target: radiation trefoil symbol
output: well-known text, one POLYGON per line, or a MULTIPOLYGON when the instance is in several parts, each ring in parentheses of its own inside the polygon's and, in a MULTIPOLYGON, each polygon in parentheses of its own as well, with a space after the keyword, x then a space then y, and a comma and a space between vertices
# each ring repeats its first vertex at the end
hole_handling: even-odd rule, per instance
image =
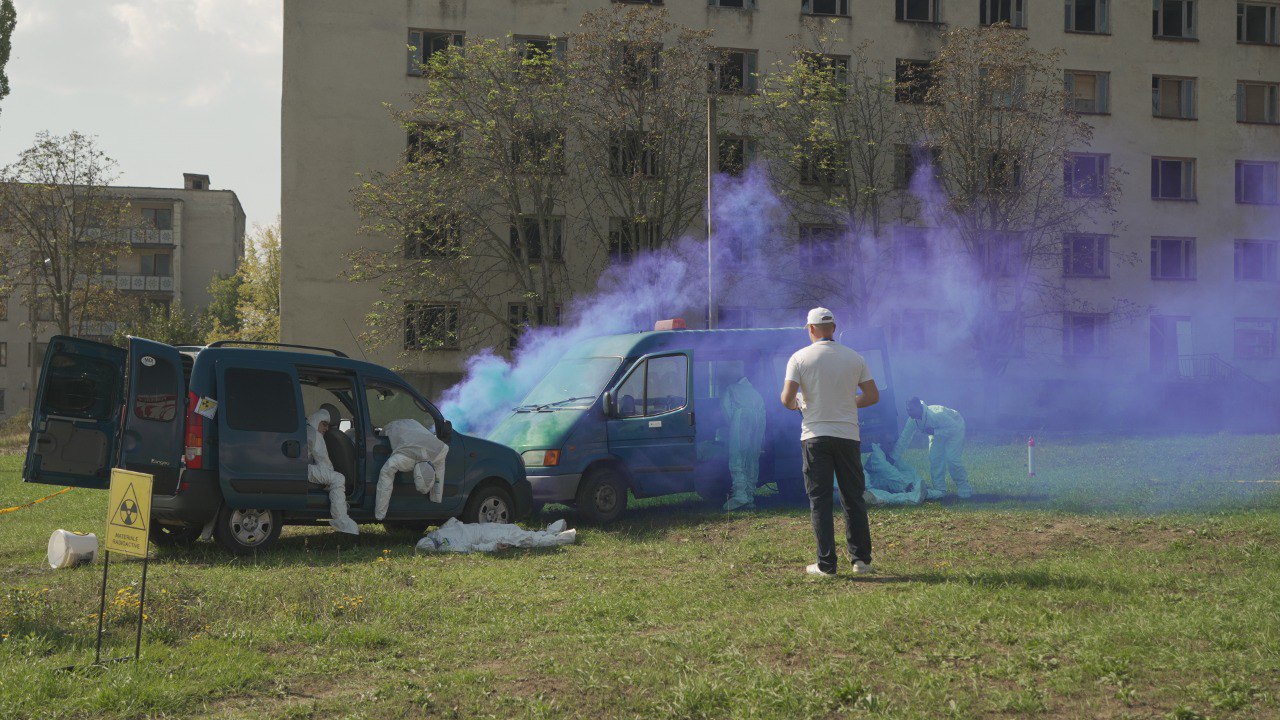
POLYGON ((126 489, 120 502, 115 511, 111 520, 111 524, 134 530, 146 530, 145 519, 142 515, 132 483, 126 489))

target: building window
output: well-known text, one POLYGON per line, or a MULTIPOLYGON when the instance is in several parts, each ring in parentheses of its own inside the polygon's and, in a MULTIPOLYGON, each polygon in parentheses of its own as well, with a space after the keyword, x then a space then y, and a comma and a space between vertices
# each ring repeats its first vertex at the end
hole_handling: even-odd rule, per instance
POLYGON ((1106 355, 1109 344, 1109 316, 1105 314, 1091 313, 1066 313, 1064 319, 1064 355, 1080 357, 1096 357, 1106 355))
POLYGON ((1249 2, 1238 2, 1237 7, 1237 41, 1241 43, 1252 43, 1273 45, 1280 44, 1280 34, 1278 30, 1277 15, 1280 10, 1280 6, 1273 4, 1269 4, 1249 2))
POLYGON ((1109 236, 1100 234, 1077 233, 1065 235, 1063 245, 1063 276, 1078 278, 1109 278, 1109 236))
POLYGON ((836 55, 813 53, 804 53, 802 57, 815 81, 821 87, 831 87, 835 92, 835 96, 829 99, 836 100, 846 95, 849 81, 850 63, 850 57, 846 55, 836 55))
POLYGON ((444 165, 456 160, 461 155, 461 135, 458 129, 443 125, 427 123, 415 123, 410 126, 407 138, 406 158, 408 162, 434 166, 444 165))
POLYGON ((750 139, 738 136, 720 136, 717 141, 718 163, 718 172, 732 176, 741 176, 754 157, 754 147, 750 139))
POLYGON ((462 47, 464 40, 464 33, 453 31, 421 30, 408 30, 408 74, 418 76, 422 75, 422 66, 429 63, 433 56, 446 50, 450 47, 462 47))
POLYGON ((1067 197, 1100 197, 1106 189, 1108 170, 1109 156, 1105 154, 1072 154, 1065 163, 1064 186, 1067 197))
POLYGON ((655 225, 648 222, 613 216, 610 220, 608 241, 610 256, 614 261, 624 263, 631 261, 635 257, 656 248, 658 239, 655 225))
POLYGON ((979 240, 976 249, 982 262, 985 277, 1013 278, 1021 276, 1028 263, 1025 232, 1014 232, 989 231, 979 240))
POLYGON ((169 277, 173 274, 171 266, 172 256, 167 253, 147 253, 141 255, 140 275, 148 276, 169 277))
POLYGON ((1020 162, 1006 152, 992 151, 989 157, 984 189, 988 192, 1005 192, 1018 190, 1022 185, 1022 170, 1020 162))
POLYGON ((638 88, 644 85, 655 89, 659 85, 662 45, 623 41, 614 46, 611 51, 611 64, 613 73, 621 85, 631 88, 638 88))
POLYGON ((801 152, 799 167, 800 180, 801 184, 818 185, 842 185, 846 183, 848 174, 848 157, 845 147, 832 141, 824 143, 809 143, 804 146, 801 152))
POLYGON ((5 389, 0 388, 0 413, 5 412, 5 389))
POLYGON ((626 4, 639 4, 664 5, 663 0, 613 0, 614 2, 618 2, 626 4))
MULTIPOLYGON (((529 305, 525 303, 509 303, 509 318, 510 332, 508 340, 508 350, 515 350, 519 343, 519 338, 531 327, 529 305)), ((562 319, 561 306, 557 303, 550 314, 545 312, 546 304, 537 304, 534 308, 534 316, 537 326, 551 325, 560 326, 562 319)))
POLYGON ((799 244, 802 263, 809 269, 814 270, 829 269, 833 267, 837 259, 839 241, 846 234, 846 229, 840 226, 816 224, 801 224, 799 228, 799 244))
POLYGON ((848 0, 801 0, 801 12, 805 14, 839 16, 849 16, 849 5, 848 0))
POLYGON ((937 312, 926 310, 903 310, 898 313, 894 327, 894 341, 898 349, 902 350, 921 351, 934 350, 937 346, 937 336, 938 316, 937 312))
POLYGON ((984 25, 991 25, 1004 22, 1015 28, 1025 28, 1024 0, 981 0, 980 23, 984 25))
POLYGON ((659 158, 657 150, 654 146, 655 137, 647 133, 635 131, 614 134, 611 141, 610 156, 610 174, 616 177, 632 177, 637 176, 654 177, 659 174, 659 158))
POLYGON ((1195 238, 1183 238, 1153 237, 1151 241, 1151 279, 1156 280, 1195 280, 1196 274, 1195 238))
POLYGON ((934 23, 939 21, 938 0, 896 0, 896 8, 895 19, 899 21, 914 22, 925 22, 934 23))
POLYGON ((1195 78, 1152 76, 1152 116, 1157 117, 1179 119, 1195 119, 1195 78))
POLYGON ((563 259, 563 217, 549 217, 540 222, 538 218, 527 216, 520 218, 520 227, 515 224, 510 225, 510 240, 512 254, 530 263, 540 262, 544 259, 558 261, 563 259), (544 244, 542 225, 545 224, 549 237, 544 244), (523 234, 524 238, 523 244, 520 235, 523 234))
POLYGON ((935 84, 929 61, 906 59, 897 59, 895 66, 895 101, 902 103, 913 103, 918 104, 926 102, 929 89, 935 84))
POLYGON ((7 367, 7 342, 0 342, 0 367, 7 367))
POLYGON ((1068 106, 1076 112, 1082 114, 1109 114, 1109 73, 1103 72, 1073 71, 1065 71, 1065 89, 1068 100, 1068 106))
POLYGON ((173 209, 142 208, 141 213, 143 224, 146 228, 153 228, 157 230, 171 230, 173 226, 173 209))
POLYGON ((1239 240, 1235 240, 1235 280, 1240 281, 1251 281, 1274 282, 1277 278, 1277 242, 1260 240, 1239 240))
POLYGON ((1108 0, 1065 0, 1065 30, 1069 32, 1105 34, 1109 32, 1109 13, 1108 0))
POLYGON ((1195 200, 1195 160, 1180 158, 1158 158, 1151 159, 1151 199, 1170 200, 1195 200))
POLYGON ((457 305, 438 303, 405 303, 404 346, 406 350, 442 350, 459 349, 459 309, 457 305))
POLYGON ((709 65, 712 81, 710 91, 722 93, 755 93, 756 86, 757 52, 753 50, 741 50, 719 49, 714 51, 716 56, 709 65))
POLYGON ((1277 178, 1280 173, 1280 162, 1237 161, 1235 168, 1235 194, 1237 203, 1248 204, 1280 204, 1280 183, 1277 178))
POLYGON ((36 306, 36 320, 39 322, 52 322, 54 319, 54 305, 52 299, 48 298, 38 298, 36 306))
POLYGON ((936 170, 941 161, 941 149, 935 146, 896 144, 895 148, 894 161, 894 187, 900 189, 909 188, 912 181, 921 167, 927 165, 936 170))
POLYGON ((460 240, 460 227, 457 218, 442 216, 431 216, 418 223, 405 239, 404 249, 405 259, 424 259, 444 257, 457 252, 460 240))
POLYGON ((514 38, 521 59, 520 76, 523 81, 531 83, 544 83, 563 76, 561 69, 567 53, 567 40, 548 37, 526 37, 518 36, 514 38))
POLYGON ((1153 0, 1153 36, 1159 38, 1171 38, 1192 39, 1196 37, 1195 17, 1196 5, 1195 0, 1153 0))
POLYGON ((756 8, 756 0, 708 0, 708 6, 714 7, 738 9, 753 10, 756 8))
POLYGON ((1274 83, 1248 82, 1237 82, 1237 122, 1276 124, 1280 122, 1280 113, 1278 109, 1277 97, 1280 93, 1280 84, 1274 83))
POLYGON ((899 226, 894 229, 894 259, 898 270, 905 275, 918 275, 926 273, 932 267, 932 254, 928 239, 928 229, 919 227, 899 226))
POLYGON ((8 321, 8 296, 0 296, 0 321, 8 321))
POLYGON ((1276 336, 1277 322, 1276 318, 1236 318, 1234 325, 1234 336, 1235 358, 1241 360, 1247 359, 1251 360, 1270 359, 1275 357, 1276 336))
POLYGON ((517 173, 540 175, 564 174, 565 170, 564 156, 565 134, 564 129, 546 128, 524 128, 516 133, 516 138, 511 143, 511 151, 513 167, 517 173))

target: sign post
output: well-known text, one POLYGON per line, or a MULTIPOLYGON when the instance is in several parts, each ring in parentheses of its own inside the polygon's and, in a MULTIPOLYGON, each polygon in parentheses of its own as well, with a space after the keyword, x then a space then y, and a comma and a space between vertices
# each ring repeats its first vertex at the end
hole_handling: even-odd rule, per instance
POLYGON ((107 581, 110 556, 113 551, 124 555, 143 559, 134 661, 139 659, 143 623, 148 562, 150 514, 153 476, 119 469, 112 469, 107 516, 108 520, 104 549, 104 565, 95 655, 95 664, 101 664, 101 649, 105 609, 107 581))

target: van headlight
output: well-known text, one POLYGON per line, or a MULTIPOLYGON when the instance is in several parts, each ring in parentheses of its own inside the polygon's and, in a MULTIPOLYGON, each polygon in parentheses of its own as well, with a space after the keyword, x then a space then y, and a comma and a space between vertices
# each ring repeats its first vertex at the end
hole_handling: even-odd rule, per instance
POLYGON ((521 456, 522 463, 527 467, 551 467, 558 466, 560 457, 560 450, 530 450, 522 453, 521 456))

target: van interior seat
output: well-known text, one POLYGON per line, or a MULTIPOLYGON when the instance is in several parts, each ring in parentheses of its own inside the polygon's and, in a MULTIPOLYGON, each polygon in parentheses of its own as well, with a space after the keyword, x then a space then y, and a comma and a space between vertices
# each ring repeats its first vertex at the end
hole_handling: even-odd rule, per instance
POLYGON ((335 470, 342 474, 346 480, 346 489, 348 496, 356 489, 357 468, 357 452, 353 441, 348 435, 332 425, 324 436, 326 447, 331 462, 335 470))

